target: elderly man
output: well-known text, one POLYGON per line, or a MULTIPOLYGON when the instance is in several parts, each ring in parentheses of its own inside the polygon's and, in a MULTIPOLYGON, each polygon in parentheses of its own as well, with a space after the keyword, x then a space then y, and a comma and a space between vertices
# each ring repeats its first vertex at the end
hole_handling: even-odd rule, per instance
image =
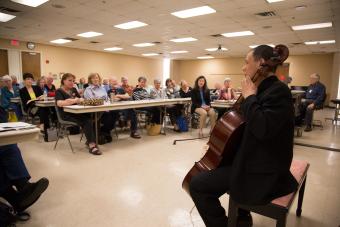
POLYGON ((22 115, 20 107, 20 104, 16 103, 11 103, 11 98, 19 97, 19 87, 15 86, 13 86, 11 77, 7 75, 6 75, 2 77, 2 78, 4 85, 4 87, 0 89, 1 91, 1 104, 3 108, 7 111, 11 109, 16 113, 17 118, 21 119, 22 115))
POLYGON ((314 73, 310 75, 310 84, 306 92, 305 98, 302 102, 299 107, 300 112, 300 116, 297 117, 296 122, 298 125, 302 123, 302 119, 305 119, 306 128, 305 129, 306 132, 312 131, 313 112, 317 108, 318 108, 322 107, 325 100, 326 89, 324 85, 320 82, 320 75, 316 73, 314 73))
MULTIPOLYGON (((126 110, 114 111, 113 118, 113 122, 115 122, 119 115, 119 111, 126 119, 131 121, 130 132, 130 137, 134 138, 135 139, 140 139, 141 137, 139 133, 138 134, 137 123, 137 117, 134 109, 124 109, 126 110)), ((116 100, 122 101, 126 101, 131 100, 131 96, 121 87, 119 86, 116 78, 112 76, 109 80, 109 83, 111 88, 108 92, 109 97, 111 97, 111 95, 114 95, 116 100)))
POLYGON ((122 77, 121 78, 121 86, 129 96, 132 96, 133 90, 134 88, 131 86, 130 86, 128 82, 128 78, 124 76, 122 77))
POLYGON ((50 74, 44 79, 46 79, 46 83, 44 87, 45 87, 46 93, 47 91, 48 96, 53 97, 55 96, 56 87, 55 86, 53 83, 53 79, 54 80, 52 75, 50 74))
POLYGON ((151 89, 150 94, 151 98, 154 99, 164 99, 168 97, 166 97, 166 93, 165 91, 161 86, 161 81, 159 79, 155 79, 154 82, 154 88, 151 89))

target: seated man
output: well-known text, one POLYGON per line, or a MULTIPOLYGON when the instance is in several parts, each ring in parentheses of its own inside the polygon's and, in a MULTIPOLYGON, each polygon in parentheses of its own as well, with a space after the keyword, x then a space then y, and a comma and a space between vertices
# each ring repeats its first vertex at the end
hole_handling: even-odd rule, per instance
MULTIPOLYGON (((4 198, 17 212, 21 212, 25 210, 36 202, 44 191, 48 188, 49 182, 47 178, 42 178, 34 183, 29 183, 30 176, 21 155, 20 149, 18 148, 17 144, 11 144, 9 145, 0 146, 0 170, 1 168, 0 177, 0 197, 4 198)), ((6 111, 0 106, 0 122, 7 122, 8 117, 6 111)))
MULTIPOLYGON (((116 122, 116 119, 120 111, 126 119, 131 121, 131 125, 130 129, 131 133, 130 136, 133 138, 137 139, 141 138, 141 137, 137 131, 137 117, 134 109, 127 109, 125 110, 115 111, 114 120, 112 121, 116 122)), ((120 101, 124 101, 131 100, 131 98, 127 92, 121 87, 119 86, 116 78, 112 77, 111 79, 110 77, 110 84, 111 88, 112 89, 108 90, 108 95, 110 98, 113 94, 113 96, 120 101)))
MULTIPOLYGON (((133 91, 132 96, 133 100, 141 100, 150 99, 151 97, 147 90, 145 89, 146 87, 146 83, 147 79, 144 77, 142 76, 138 78, 138 85, 133 91)), ((144 108, 139 108, 139 109, 147 111, 152 114, 152 116, 151 123, 160 124, 161 122, 160 109, 157 107, 146 107, 144 108)))
POLYGON ((296 122, 297 126, 302 124, 302 120, 305 119, 306 128, 305 129, 306 132, 312 131, 313 112, 317 108, 318 108, 322 107, 325 100, 326 89, 324 85, 320 82, 320 78, 319 74, 315 73, 314 73, 310 75, 310 81, 311 83, 308 88, 306 92, 305 99, 303 99, 299 107, 300 115, 296 118, 296 122))

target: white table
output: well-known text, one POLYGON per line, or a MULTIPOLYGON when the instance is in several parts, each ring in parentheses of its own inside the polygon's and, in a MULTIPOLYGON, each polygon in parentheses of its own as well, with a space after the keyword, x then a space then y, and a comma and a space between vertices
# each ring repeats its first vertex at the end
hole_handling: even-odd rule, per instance
POLYGON ((10 102, 13 103, 20 103, 21 99, 20 101, 20 97, 16 97, 14 98, 10 98, 10 102))
MULTIPOLYGON (((33 126, 33 125, 31 126, 35 128, 29 128, 25 129, 23 128, 19 130, 5 131, 0 132, 0 146, 4 145, 20 143, 21 142, 32 140, 37 138, 39 134, 40 130, 40 129, 33 126)), ((7 123, 10 124, 14 124, 15 122, 13 123, 7 123)))
POLYGON ((42 107, 54 107, 55 105, 55 101, 54 99, 52 100, 45 100, 47 101, 43 100, 35 101, 35 106, 42 107))
POLYGON ((170 105, 179 104, 185 104, 191 102, 191 98, 177 98, 173 99, 157 99, 149 100, 127 101, 123 101, 111 103, 105 103, 104 105, 96 106, 88 106, 78 105, 64 106, 63 109, 66 112, 78 114, 85 113, 95 113, 95 120, 96 140, 97 145, 98 143, 98 126, 97 128, 98 120, 98 112, 112 111, 114 110, 135 109, 147 107, 163 106, 166 110, 166 106, 170 105))
POLYGON ((216 108, 230 108, 234 105, 235 101, 230 101, 226 100, 224 101, 217 101, 211 102, 211 107, 216 108))

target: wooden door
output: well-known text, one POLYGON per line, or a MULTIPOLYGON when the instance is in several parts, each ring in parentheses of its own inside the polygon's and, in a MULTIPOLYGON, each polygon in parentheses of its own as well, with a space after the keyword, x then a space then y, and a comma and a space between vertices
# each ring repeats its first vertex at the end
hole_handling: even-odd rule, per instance
POLYGON ((32 73, 34 77, 35 80, 39 79, 41 76, 41 70, 40 53, 32 52, 27 52, 23 51, 22 53, 21 51, 22 67, 22 74, 27 73, 32 73))
POLYGON ((8 75, 9 74, 8 59, 8 51, 3 49, 0 49, 0 76, 8 75))

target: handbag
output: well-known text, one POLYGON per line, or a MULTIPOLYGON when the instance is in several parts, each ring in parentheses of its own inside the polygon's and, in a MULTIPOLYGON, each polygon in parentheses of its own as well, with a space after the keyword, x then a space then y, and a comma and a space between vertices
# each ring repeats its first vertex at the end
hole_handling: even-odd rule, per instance
POLYGON ((150 125, 149 123, 146 127, 148 136, 149 135, 150 136, 155 136, 160 134, 161 130, 161 124, 156 124, 152 123, 150 125))
POLYGON ((49 142, 54 141, 56 141, 58 137, 57 130, 57 128, 53 127, 49 128, 47 130, 47 138, 45 138, 45 141, 49 142))

